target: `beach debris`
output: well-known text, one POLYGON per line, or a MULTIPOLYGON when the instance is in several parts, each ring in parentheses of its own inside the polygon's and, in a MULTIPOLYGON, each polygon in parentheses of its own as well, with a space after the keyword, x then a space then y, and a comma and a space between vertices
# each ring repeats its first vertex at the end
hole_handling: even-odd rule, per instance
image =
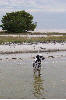
POLYGON ((60 56, 63 57, 63 55, 60 56))
POLYGON ((0 58, 1 61, 3 59, 1 58, 0 58))
POLYGON ((16 58, 11 58, 14 59, 18 59, 16 58))
POLYGON ((20 58, 18 59, 22 60, 24 59, 20 58))
POLYGON ((56 58, 53 56, 48 56, 48 58, 56 58))
POLYGON ((40 47, 40 49, 45 49, 47 48, 40 47))

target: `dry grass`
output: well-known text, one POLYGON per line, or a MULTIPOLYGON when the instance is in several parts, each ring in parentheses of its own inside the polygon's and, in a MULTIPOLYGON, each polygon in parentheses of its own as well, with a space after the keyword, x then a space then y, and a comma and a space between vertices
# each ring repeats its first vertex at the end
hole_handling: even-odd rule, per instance
POLYGON ((32 38, 24 37, 13 37, 9 36, 5 37, 6 36, 0 36, 0 45, 1 43, 10 42, 19 43, 23 43, 23 42, 27 43, 40 42, 53 42, 54 41, 59 42, 66 41, 66 36, 61 36, 57 37, 55 36, 41 37, 30 37, 32 38))

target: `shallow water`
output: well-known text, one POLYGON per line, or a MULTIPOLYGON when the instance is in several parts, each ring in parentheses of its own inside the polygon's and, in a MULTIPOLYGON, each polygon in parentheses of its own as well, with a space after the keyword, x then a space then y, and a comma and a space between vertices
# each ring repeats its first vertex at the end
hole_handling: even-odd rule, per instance
POLYGON ((33 58, 34 56, 35 58, 36 53, 31 53, 15 54, 0 54, 0 98, 7 99, 11 98, 16 99, 21 99, 19 98, 24 99, 22 98, 27 99, 33 99, 37 98, 39 99, 46 98, 50 99, 51 98, 55 98, 62 99, 66 98, 66 52, 54 52, 52 53, 42 53, 43 55, 46 59, 43 61, 42 62, 41 75, 40 77, 36 75, 33 74, 32 64, 33 58), (54 58, 48 57, 49 56, 54 56, 54 58))

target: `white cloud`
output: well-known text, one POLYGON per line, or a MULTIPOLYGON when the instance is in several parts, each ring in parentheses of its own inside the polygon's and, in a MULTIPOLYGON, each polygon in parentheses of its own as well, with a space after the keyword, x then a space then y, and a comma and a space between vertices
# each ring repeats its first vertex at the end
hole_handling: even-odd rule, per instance
POLYGON ((32 12, 60 12, 61 13, 66 12, 66 9, 60 9, 56 8, 58 9, 49 8, 47 9, 29 9, 25 11, 32 12))
POLYGON ((9 7, 5 8, 4 10, 4 8, 0 8, 0 14, 4 14, 8 12, 17 11, 13 9, 15 8, 9 7))
MULTIPOLYGON (((22 10, 23 9, 31 12, 66 12, 66 2, 61 2, 61 0, 2 0, 0 1, 0 9, 4 9, 2 10, 4 12, 4 11, 22 10), (10 7, 12 7, 10 8, 10 7), (20 8, 20 9, 19 9, 20 8), (28 9, 28 10, 27 9, 28 9)), ((63 1, 64 1, 64 0, 63 1)), ((1 10, 0 10, 1 11, 1 10)))
POLYGON ((8 0, 3 1, 5 0, 0 0, 0 6, 7 5, 9 4, 8 0))

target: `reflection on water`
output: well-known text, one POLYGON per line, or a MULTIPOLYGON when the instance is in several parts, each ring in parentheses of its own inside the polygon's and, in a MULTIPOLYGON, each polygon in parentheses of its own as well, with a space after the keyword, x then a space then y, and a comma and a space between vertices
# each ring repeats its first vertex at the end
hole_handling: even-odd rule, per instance
POLYGON ((43 99, 44 95, 44 89, 43 84, 44 84, 42 79, 41 76, 38 76, 34 75, 33 78, 34 78, 33 87, 33 92, 34 96, 38 98, 42 97, 43 99))

